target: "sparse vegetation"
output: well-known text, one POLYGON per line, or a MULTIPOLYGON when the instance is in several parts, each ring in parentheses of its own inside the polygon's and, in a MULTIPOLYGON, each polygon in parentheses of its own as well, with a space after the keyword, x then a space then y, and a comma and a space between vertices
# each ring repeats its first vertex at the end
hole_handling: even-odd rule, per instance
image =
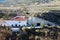
POLYGON ((59 40, 60 38, 59 36, 60 36, 59 32, 60 33, 60 28, 57 29, 57 27, 55 27, 54 28, 52 27, 52 28, 39 28, 39 29, 34 29, 33 27, 31 31, 30 29, 26 29, 26 28, 24 28, 21 30, 21 27, 20 29, 19 32, 13 32, 13 31, 11 31, 11 27, 7 27, 6 26, 4 27, 2 26, 2 27, 0 27, 0 31, 1 33, 0 33, 0 39, 2 39, 4 40, 7 39, 8 36, 8 40, 10 39, 12 40, 15 39, 15 40, 19 40, 22 39, 22 37, 23 37, 23 39, 26 39, 27 38, 27 40, 34 39, 34 40, 37 40, 37 39, 43 40, 43 39, 46 40, 45 38, 49 39, 49 40, 52 40, 52 39, 55 40, 56 39, 56 40, 59 40), (25 36, 23 36, 24 34, 25 36), (2 34, 2 36, 1 35, 2 34), (8 35, 8 34, 10 34, 8 35), (12 37, 12 36, 14 36, 12 37), (4 39, 4 38, 6 38, 4 39), (1 38, 2 37, 2 38, 1 38))
POLYGON ((2 18, 5 14, 4 13, 0 13, 0 18, 2 18))

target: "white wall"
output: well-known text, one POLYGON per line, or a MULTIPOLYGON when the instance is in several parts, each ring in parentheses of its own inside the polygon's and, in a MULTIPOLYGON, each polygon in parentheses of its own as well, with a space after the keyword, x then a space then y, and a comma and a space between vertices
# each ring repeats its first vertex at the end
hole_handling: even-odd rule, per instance
POLYGON ((27 21, 19 21, 9 20, 5 20, 5 22, 1 23, 3 27, 4 25, 8 26, 11 26, 13 24, 15 27, 15 24, 22 26, 25 25, 26 26, 27 25, 27 21))

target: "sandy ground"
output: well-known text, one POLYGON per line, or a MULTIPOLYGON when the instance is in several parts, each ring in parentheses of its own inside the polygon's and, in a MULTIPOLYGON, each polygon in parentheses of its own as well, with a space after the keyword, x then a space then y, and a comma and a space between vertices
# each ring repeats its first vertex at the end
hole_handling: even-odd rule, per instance
POLYGON ((5 21, 4 20, 2 17, 0 20, 0 23, 5 21))

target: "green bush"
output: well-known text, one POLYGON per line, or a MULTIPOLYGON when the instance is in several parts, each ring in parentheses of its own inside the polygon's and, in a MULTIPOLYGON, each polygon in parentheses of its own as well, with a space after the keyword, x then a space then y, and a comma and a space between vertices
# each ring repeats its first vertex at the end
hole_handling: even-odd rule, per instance
POLYGON ((7 14, 6 14, 1 18, 6 19, 7 18, 7 14))
POLYGON ((0 18, 2 18, 5 14, 4 13, 0 13, 0 18))

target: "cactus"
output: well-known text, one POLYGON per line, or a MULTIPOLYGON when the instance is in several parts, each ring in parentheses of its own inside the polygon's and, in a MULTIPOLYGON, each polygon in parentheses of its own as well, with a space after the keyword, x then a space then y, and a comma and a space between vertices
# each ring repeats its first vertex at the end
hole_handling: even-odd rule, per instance
POLYGON ((35 29, 36 25, 35 23, 33 27, 34 27, 35 29))
POLYGON ((41 28, 44 28, 45 27, 44 23, 41 23, 41 28))
POLYGON ((34 26, 30 26, 30 29, 34 28, 32 27, 34 26))

